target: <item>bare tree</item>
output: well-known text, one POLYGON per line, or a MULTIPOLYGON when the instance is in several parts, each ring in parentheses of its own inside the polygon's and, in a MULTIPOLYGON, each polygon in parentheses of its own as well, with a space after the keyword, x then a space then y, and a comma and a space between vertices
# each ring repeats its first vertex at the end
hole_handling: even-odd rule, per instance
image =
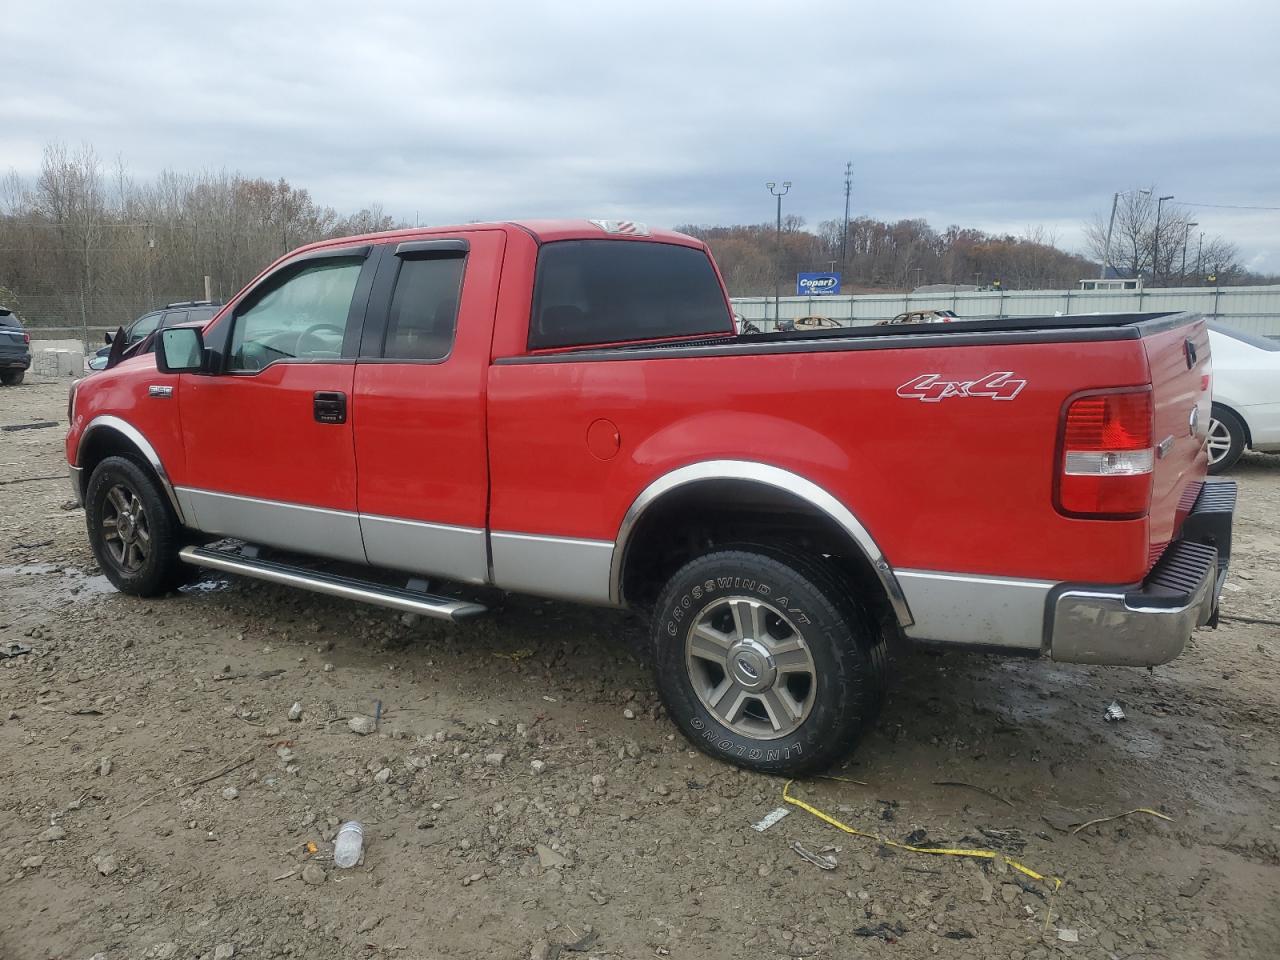
MULTIPOLYGON (((1123 277, 1146 277, 1154 284, 1185 283, 1182 264, 1194 262, 1189 229, 1193 216, 1185 206, 1169 202, 1160 204, 1155 186, 1149 189, 1134 189, 1120 194, 1116 202, 1113 229, 1108 214, 1098 214, 1084 226, 1088 253, 1123 277)), ((1225 272, 1237 275, 1243 272, 1236 261, 1237 253, 1233 245, 1216 238, 1204 248, 1214 250, 1216 256, 1221 257, 1225 272)))

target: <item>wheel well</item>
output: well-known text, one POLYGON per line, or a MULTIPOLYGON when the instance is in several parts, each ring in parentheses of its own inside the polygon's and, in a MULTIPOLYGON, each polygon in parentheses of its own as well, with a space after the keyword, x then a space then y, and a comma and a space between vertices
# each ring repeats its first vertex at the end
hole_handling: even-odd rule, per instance
POLYGON ((131 440, 118 430, 106 426, 93 429, 80 445, 77 465, 81 470, 79 482, 82 502, 87 491, 90 479, 97 465, 110 456, 123 456, 133 460, 159 481, 155 470, 145 455, 131 440))
POLYGON ((860 599, 877 607, 890 606, 883 585, 861 548, 838 522, 802 497, 777 487, 747 480, 715 479, 686 484, 664 495, 644 512, 623 549, 621 587, 627 605, 643 609, 652 605, 664 584, 676 570, 695 557, 720 547, 766 544, 784 545, 828 560, 860 599))
POLYGON ((1236 410, 1229 405, 1220 401, 1212 401, 1212 407, 1221 408, 1232 414, 1240 423, 1244 431, 1246 449, 1252 449, 1252 439, 1249 425, 1245 418, 1236 410))

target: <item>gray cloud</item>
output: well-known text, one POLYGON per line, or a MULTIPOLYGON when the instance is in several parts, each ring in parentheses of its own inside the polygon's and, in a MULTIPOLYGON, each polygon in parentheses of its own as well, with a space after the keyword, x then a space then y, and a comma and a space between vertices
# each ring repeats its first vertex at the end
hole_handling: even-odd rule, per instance
MULTIPOLYGON (((1280 206, 1274 158, 1280 150, 1280 80, 1271 64, 1280 8, 1263 0, 1213 5, 1077 3, 1068 7, 990 2, 901 4, 692 2, 623 5, 574 3, 344 4, 171 3, 148 10, 102 3, 28 4, 6 11, 6 82, 0 90, 0 167, 32 172, 46 140, 88 141, 145 177, 164 168, 234 168, 251 175, 286 177, 343 210, 379 202, 398 217, 431 222, 537 215, 628 215, 658 223, 767 221, 773 213, 764 180, 793 180, 785 208, 814 222, 839 215, 843 162, 855 162, 854 212, 1012 230, 1044 223, 1068 246, 1079 243, 1081 220, 1108 207, 1111 191, 1154 182, 1183 200, 1280 206)), ((1205 209, 1196 211, 1204 230, 1237 239, 1253 267, 1280 272, 1280 214, 1205 209)))

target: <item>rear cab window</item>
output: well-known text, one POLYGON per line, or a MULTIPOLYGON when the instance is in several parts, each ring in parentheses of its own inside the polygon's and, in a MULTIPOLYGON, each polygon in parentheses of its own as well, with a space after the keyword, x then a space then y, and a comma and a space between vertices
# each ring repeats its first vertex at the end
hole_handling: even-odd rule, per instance
POLYGON ((538 254, 528 346, 531 350, 621 343, 702 335, 728 335, 735 329, 723 290, 707 253, 702 249, 660 242, 594 239, 557 241, 544 244, 538 254))

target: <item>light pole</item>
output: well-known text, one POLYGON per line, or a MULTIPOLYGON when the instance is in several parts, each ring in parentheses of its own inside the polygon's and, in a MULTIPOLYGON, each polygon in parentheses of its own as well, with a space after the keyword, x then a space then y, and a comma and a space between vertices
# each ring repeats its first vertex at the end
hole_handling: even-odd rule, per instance
POLYGON ((1203 276, 1202 271, 1203 232, 1200 232, 1198 240, 1198 250, 1196 264, 1196 271, 1199 285, 1199 277, 1203 276))
POLYGON ((784 181, 780 192, 777 188, 777 182, 767 182, 766 185, 770 192, 777 200, 776 227, 775 264, 775 326, 780 318, 779 310, 780 290, 781 249, 781 211, 782 197, 786 195, 792 185, 790 181, 784 181))
POLYGON ((1198 226, 1198 222, 1187 222, 1184 228, 1184 240, 1182 250, 1182 264, 1180 274, 1181 285, 1185 285, 1186 254, 1190 228, 1198 226))
POLYGON ((1164 201, 1173 199, 1174 195, 1158 196, 1157 213, 1157 217, 1153 241, 1153 253, 1152 278, 1153 286, 1158 283, 1158 267, 1159 233, 1161 222, 1162 205, 1164 201))

